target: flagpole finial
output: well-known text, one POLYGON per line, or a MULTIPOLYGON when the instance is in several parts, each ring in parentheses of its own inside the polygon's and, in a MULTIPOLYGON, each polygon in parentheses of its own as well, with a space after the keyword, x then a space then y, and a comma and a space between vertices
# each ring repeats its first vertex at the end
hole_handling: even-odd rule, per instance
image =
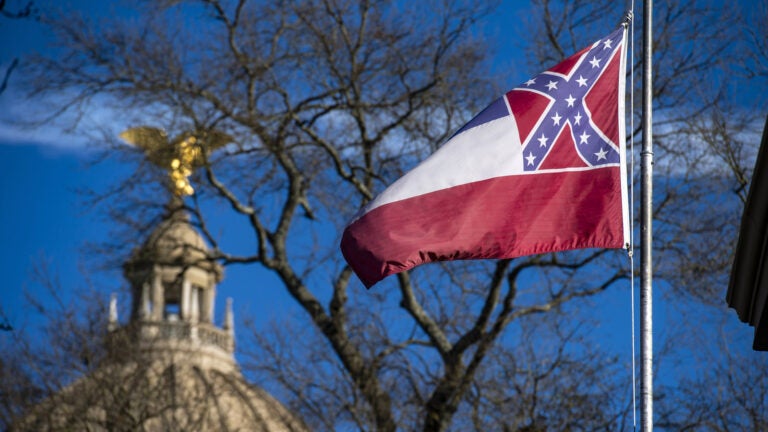
POLYGON ((631 22, 633 18, 633 14, 632 10, 628 10, 625 14, 621 22, 621 24, 624 28, 628 27, 631 22))

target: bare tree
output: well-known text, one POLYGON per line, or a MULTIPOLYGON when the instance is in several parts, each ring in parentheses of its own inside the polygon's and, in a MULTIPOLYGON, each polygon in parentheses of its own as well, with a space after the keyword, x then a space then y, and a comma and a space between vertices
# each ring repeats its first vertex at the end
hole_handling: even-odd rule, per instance
MULTIPOLYGON (((274 369, 272 377, 325 429, 348 423, 362 429, 389 431, 397 429, 447 430, 458 424, 476 427, 538 428, 609 429, 624 420, 625 404, 610 406, 598 415, 589 395, 606 396, 597 383, 611 368, 597 368, 596 357, 556 350, 554 360, 539 362, 509 340, 530 319, 552 320, 631 276, 622 253, 594 250, 485 262, 434 264, 398 276, 365 294, 338 253, 337 240, 343 223, 380 190, 446 138, 489 98, 490 84, 483 79, 484 54, 473 26, 492 7, 453 1, 412 4, 342 0, 261 2, 208 0, 142 5, 143 20, 126 23, 117 18, 100 27, 71 15, 48 21, 67 52, 56 59, 36 59, 30 93, 71 96, 59 108, 77 112, 108 102, 134 124, 166 128, 170 134, 224 132, 235 141, 211 156, 193 178, 199 192, 185 202, 214 251, 211 257, 225 264, 257 264, 271 271, 300 306, 319 337, 298 354, 322 363, 295 376, 330 375, 319 390, 306 380, 292 381, 294 371, 274 369), (236 254, 216 237, 216 220, 205 211, 212 204, 227 207, 242 220, 255 245, 249 253, 236 254), (523 395, 547 400, 511 418, 492 420, 494 407, 507 407, 523 395), (577 407, 558 406, 563 416, 584 415, 567 426, 535 407, 556 408, 559 389, 580 397, 569 400, 577 407), (596 387, 571 386, 559 379, 572 374, 593 378, 596 387), (510 379, 526 368, 532 381, 510 379)), ((731 158, 727 149, 720 159, 689 149, 691 141, 705 149, 710 128, 698 129, 690 122, 729 94, 720 91, 696 92, 696 85, 718 80, 718 51, 729 47, 732 23, 723 9, 707 8, 694 1, 669 2, 657 6, 655 76, 657 161, 663 174, 655 206, 660 246, 659 273, 678 288, 676 276, 702 272, 720 278, 727 264, 727 225, 739 205, 711 213, 701 212, 713 199, 730 192, 732 171, 721 171, 720 181, 710 182, 711 170, 699 170, 731 158), (692 234, 717 250, 702 267, 703 254, 691 244, 692 234)), ((536 47, 533 73, 587 44, 618 23, 622 12, 607 17, 605 5, 576 0, 538 3, 537 26, 530 33, 536 47)), ((114 187, 120 199, 106 201, 132 232, 148 223, 127 218, 136 207, 160 209, 165 200, 146 180, 159 176, 157 168, 139 163, 137 174, 114 187)), ((261 349, 278 359, 285 348, 262 342, 261 349)), ((573 329, 566 326, 553 335, 570 335, 573 329)))
POLYGON ((742 47, 745 51, 747 56, 747 61, 738 65, 741 72, 745 72, 747 76, 760 79, 764 81, 768 75, 768 36, 768 32, 761 24, 768 16, 768 5, 761 3, 757 3, 745 12, 745 25, 743 30, 746 35, 746 41, 742 47))
MULTIPOLYGON (((32 1, 27 2, 24 6, 17 10, 12 11, 6 8, 6 0, 0 0, 0 16, 9 19, 21 19, 35 16, 36 12, 32 1)), ((14 69, 18 67, 18 58, 13 58, 2 74, 2 78, 0 80, 0 95, 6 90, 11 75, 14 69)))
POLYGON ((680 385, 666 389, 666 397, 670 399, 658 413, 660 427, 670 430, 693 431, 759 431, 768 427, 768 418, 766 414, 766 404, 768 404, 768 385, 763 353, 745 352, 737 345, 750 343, 740 338, 735 338, 724 331, 712 338, 716 341, 712 346, 711 351, 706 354, 712 359, 699 374, 681 379, 680 385))
MULTIPOLYGON (((498 430, 623 430, 630 421, 631 396, 626 378, 628 366, 592 347, 579 333, 578 328, 589 324, 558 323, 542 316, 522 319, 521 330, 514 343, 501 345, 491 351, 478 372, 451 424, 451 430, 475 431, 498 430)), ((245 373, 252 373, 257 382, 277 381, 279 386, 276 390, 282 399, 295 401, 291 407, 316 430, 343 429, 368 430, 364 402, 355 397, 355 386, 346 375, 338 373, 338 362, 322 343, 319 334, 278 323, 268 329, 249 326, 247 330, 257 341, 244 348, 242 365, 245 373), (302 332, 304 336, 299 342, 290 336, 302 332), (314 369, 306 368, 307 359, 311 359, 314 369)), ((382 364, 383 383, 388 392, 393 395, 393 406, 400 428, 406 430, 419 429, 423 421, 419 408, 430 394, 430 380, 437 380, 441 374, 428 350, 414 343, 382 364)), ((367 323, 370 327, 383 325, 367 323)))

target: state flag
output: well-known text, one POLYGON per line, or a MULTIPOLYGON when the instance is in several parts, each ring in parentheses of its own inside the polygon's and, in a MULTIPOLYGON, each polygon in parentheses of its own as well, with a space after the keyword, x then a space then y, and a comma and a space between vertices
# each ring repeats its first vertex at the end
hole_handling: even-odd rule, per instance
POLYGON ((614 32, 503 95, 461 128, 437 151, 371 201, 346 228, 342 236, 341 249, 347 262, 368 288, 385 277, 430 262, 450 260, 506 258, 584 248, 624 248, 629 243, 624 120, 626 29, 622 26, 614 32))

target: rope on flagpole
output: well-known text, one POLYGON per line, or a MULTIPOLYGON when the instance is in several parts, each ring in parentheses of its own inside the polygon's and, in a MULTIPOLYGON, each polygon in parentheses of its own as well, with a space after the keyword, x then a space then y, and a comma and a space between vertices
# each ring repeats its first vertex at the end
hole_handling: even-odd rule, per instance
MULTIPOLYGON (((631 321, 630 325, 631 341, 631 379, 632 389, 631 393, 632 407, 632 420, 633 430, 637 429, 636 374, 635 304, 635 276, 634 278, 635 264, 633 251, 634 249, 634 216, 630 218, 630 243, 628 249, 628 254, 630 266, 630 297, 631 321)), ((630 77, 630 132, 629 141, 630 151, 629 204, 631 210, 633 208, 634 198, 634 182, 635 168, 634 145, 634 22, 633 18, 634 10, 634 0, 631 0, 629 9, 625 15, 622 24, 629 27, 630 77)))

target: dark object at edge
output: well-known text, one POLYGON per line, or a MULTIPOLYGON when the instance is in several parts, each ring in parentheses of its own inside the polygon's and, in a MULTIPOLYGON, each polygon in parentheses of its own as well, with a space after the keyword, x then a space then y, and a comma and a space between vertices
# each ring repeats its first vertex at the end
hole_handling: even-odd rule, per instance
POLYGON ((754 351, 768 351, 768 309, 766 305, 768 298, 768 165, 768 118, 767 118, 742 218, 726 300, 729 306, 735 309, 741 321, 755 327, 755 335, 753 345, 754 351))

